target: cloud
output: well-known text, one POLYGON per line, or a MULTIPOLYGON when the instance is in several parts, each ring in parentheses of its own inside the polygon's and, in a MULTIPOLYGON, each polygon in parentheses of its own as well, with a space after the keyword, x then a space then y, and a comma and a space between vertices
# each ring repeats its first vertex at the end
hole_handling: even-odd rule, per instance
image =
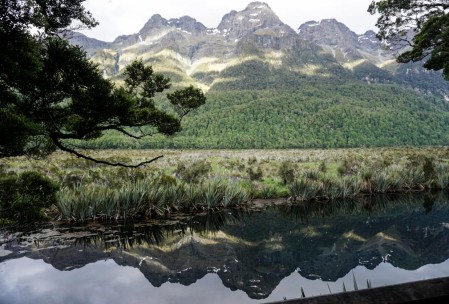
MULTIPOLYGON (((177 18, 187 15, 196 19, 211 28, 217 27, 223 16, 232 10, 242 11, 250 1, 246 2, 239 0, 216 1, 202 0, 173 0, 159 1, 137 0, 87 0, 85 4, 86 8, 91 11, 95 18, 99 21, 100 25, 92 30, 83 32, 88 36, 107 41, 111 41, 120 35, 137 33, 152 15, 159 14, 166 18, 177 18)), ((347 0, 341 1, 329 0, 301 1, 281 0, 267 0, 266 2, 280 18, 284 22, 295 29, 304 22, 312 20, 319 20, 329 18, 334 18, 344 23, 352 30, 358 33, 362 33, 370 29, 375 29, 375 17, 366 12, 371 0, 347 0)))

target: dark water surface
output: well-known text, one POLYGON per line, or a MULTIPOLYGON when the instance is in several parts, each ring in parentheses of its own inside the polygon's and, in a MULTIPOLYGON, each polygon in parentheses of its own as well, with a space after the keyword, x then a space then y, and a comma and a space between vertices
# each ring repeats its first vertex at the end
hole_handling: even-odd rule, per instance
POLYGON ((275 301, 300 297, 302 289, 306 296, 332 293, 359 288, 376 287, 449 275, 449 199, 445 193, 418 193, 398 196, 367 198, 349 202, 274 207, 262 212, 234 211, 206 215, 177 221, 154 224, 130 223, 105 227, 98 224, 91 224, 81 227, 48 226, 29 232, 13 232, 3 228, 0 233, 0 303, 245 303, 275 301))

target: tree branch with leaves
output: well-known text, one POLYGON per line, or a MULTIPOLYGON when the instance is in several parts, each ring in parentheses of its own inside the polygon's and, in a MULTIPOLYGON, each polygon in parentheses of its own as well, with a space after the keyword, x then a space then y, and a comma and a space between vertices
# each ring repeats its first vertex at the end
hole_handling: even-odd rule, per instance
POLYGON ((379 29, 378 38, 391 42, 402 51, 398 58, 398 62, 404 63, 424 60, 424 68, 437 71, 441 70, 446 80, 449 80, 449 1, 447 0, 378 0, 372 2, 368 10, 371 14, 380 14, 376 25, 379 29))
POLYGON ((93 158, 71 145, 69 140, 79 140, 84 141, 101 137, 105 131, 112 130, 133 138, 138 139, 156 134, 172 135, 181 131, 181 122, 184 116, 205 103, 206 99, 202 91, 192 86, 169 93, 166 97, 172 109, 163 108, 157 104, 158 96, 171 87, 170 79, 153 71, 141 61, 134 61, 124 71, 124 86, 119 86, 104 78, 97 66, 88 60, 84 51, 78 47, 71 45, 60 36, 62 32, 73 27, 77 23, 90 28, 98 24, 82 6, 83 0, 0 0, 0 43, 2 47, 2 55, 0 59, 0 119, 2 123, 0 146, 0 157, 27 155, 43 157, 57 149, 68 152, 78 157, 104 164, 127 167, 135 167, 152 162, 162 156, 136 164, 114 163, 93 158), (152 131, 143 132, 143 127, 152 131), (31 28, 38 31, 33 35, 31 28))

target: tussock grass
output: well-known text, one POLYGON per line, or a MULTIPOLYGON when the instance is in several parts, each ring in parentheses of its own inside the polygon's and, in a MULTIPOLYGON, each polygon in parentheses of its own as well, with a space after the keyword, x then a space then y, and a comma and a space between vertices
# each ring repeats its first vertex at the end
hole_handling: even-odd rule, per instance
POLYGON ((39 171, 60 184, 57 208, 59 218, 80 220, 99 219, 111 220, 126 217, 158 217, 180 211, 190 212, 228 208, 245 204, 256 198, 272 199, 290 197, 292 202, 341 200, 363 195, 375 195, 392 192, 415 191, 427 189, 449 189, 449 149, 442 147, 429 148, 393 148, 314 150, 191 150, 187 151, 169 150, 113 150, 85 151, 95 157, 131 163, 136 163, 160 155, 165 156, 157 162, 137 169, 113 168, 78 159, 58 151, 45 160, 33 160, 23 157, 0 159, 0 171, 6 175, 10 172, 39 171))
POLYGON ((324 174, 314 171, 308 171, 298 177, 290 184, 289 188, 292 199, 296 201, 319 200, 332 200, 352 198, 359 195, 365 194, 388 193, 414 190, 435 189, 443 190, 448 188, 449 182, 449 166, 445 163, 430 164, 434 167, 434 174, 426 179, 425 166, 413 166, 409 163, 395 164, 379 168, 374 167, 364 168, 357 173, 347 174, 341 174, 329 177, 324 174))
POLYGON ((138 218, 160 216, 177 211, 212 210, 239 206, 249 201, 249 194, 240 186, 220 180, 204 181, 198 184, 161 184, 158 179, 145 179, 132 183, 125 183, 119 188, 111 189, 104 185, 79 185, 72 188, 65 187, 59 191, 57 205, 61 219, 82 221, 91 219, 114 220, 129 217, 138 218))

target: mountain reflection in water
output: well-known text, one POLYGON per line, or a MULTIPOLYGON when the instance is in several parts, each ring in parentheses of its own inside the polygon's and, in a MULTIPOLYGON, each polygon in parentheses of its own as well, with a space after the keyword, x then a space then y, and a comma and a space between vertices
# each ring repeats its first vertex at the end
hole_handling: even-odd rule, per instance
POLYGON ((302 287, 307 296, 342 291, 344 283, 346 290, 354 289, 354 280, 359 288, 372 287, 449 275, 449 207, 447 194, 441 192, 369 197, 338 203, 287 205, 258 212, 235 210, 156 224, 144 223, 104 226, 93 224, 80 227, 51 226, 30 232, 1 231, 0 239, 0 303, 135 303, 152 301, 156 303, 174 303, 182 301, 200 303, 217 303, 271 301, 300 296, 302 287))

